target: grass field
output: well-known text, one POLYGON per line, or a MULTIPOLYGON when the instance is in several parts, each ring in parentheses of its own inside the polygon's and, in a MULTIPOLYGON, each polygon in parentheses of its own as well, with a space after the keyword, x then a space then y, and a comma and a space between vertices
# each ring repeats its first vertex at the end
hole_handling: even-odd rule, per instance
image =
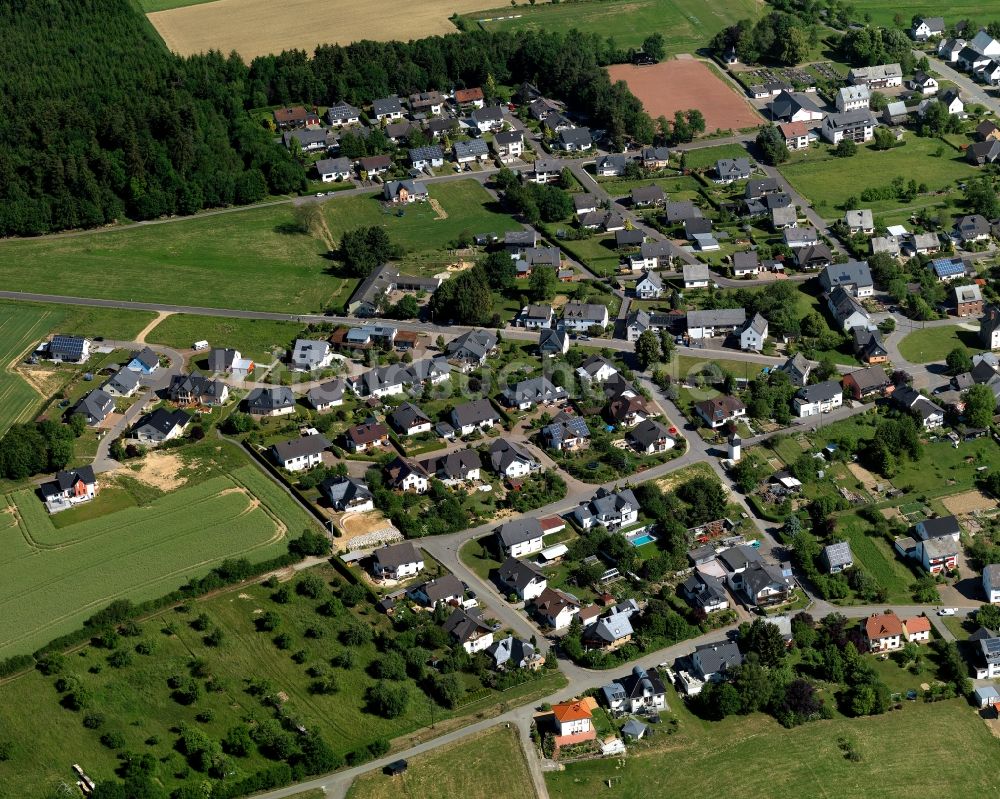
POLYGON ((149 13, 200 4, 210 2, 214 0, 138 0, 138 3, 143 13, 149 13))
MULTIPOLYGON (((830 148, 824 145, 818 150, 810 150, 797 154, 779 168, 792 185, 813 203, 819 213, 826 218, 835 219, 841 217, 841 207, 850 196, 858 197, 865 188, 877 188, 889 185, 896 176, 926 184, 930 192, 952 188, 956 182, 973 176, 977 172, 958 153, 938 140, 908 134, 903 145, 884 152, 877 152, 869 146, 861 146, 854 157, 839 158, 829 155, 830 148), (934 155, 940 148, 941 156, 934 155)), ((907 206, 896 199, 864 203, 877 215, 907 206)), ((913 205, 914 209, 926 197, 918 196, 913 205)))
POLYGON ((622 766, 615 760, 598 760, 568 765, 565 771, 546 773, 546 782, 551 799, 576 799, 581 796, 638 799, 653 796, 728 795, 736 778, 743 796, 793 799, 824 796, 839 799, 907 799, 915 795, 954 799, 990 795, 1000 789, 1000 782, 993 764, 1000 751, 1000 744, 963 699, 934 704, 906 703, 902 711, 875 717, 814 722, 789 730, 762 716, 731 717, 721 722, 704 722, 688 713, 682 706, 675 712, 680 718, 679 732, 670 736, 661 735, 635 748, 622 766), (837 744, 840 736, 847 737, 861 755, 860 763, 847 760, 837 744), (908 773, 918 752, 921 769, 919 790, 911 780, 889 776, 908 773), (613 780, 613 789, 607 789, 607 779, 613 780))
POLYGON ((409 206, 401 217, 384 211, 373 195, 336 198, 324 204, 327 223, 326 239, 300 232, 290 205, 271 206, 162 224, 70 237, 0 242, 0 284, 9 289, 48 292, 62 279, 79 296, 251 310, 310 312, 343 307, 358 282, 356 278, 340 276, 337 264, 323 257, 344 231, 363 225, 386 225, 393 240, 407 251, 406 267, 434 269, 449 262, 448 248, 460 233, 503 232, 519 227, 510 216, 499 212, 478 182, 465 180, 433 185, 429 194, 439 201, 448 218, 439 220, 430 205, 409 206))
MULTIPOLYGON (((186 485, 142 504, 112 501, 104 515, 57 528, 32 490, 19 490, 0 499, 0 540, 6 556, 0 566, 0 658, 29 651, 76 628, 83 620, 115 598, 152 599, 178 587, 190 576, 200 575, 227 557, 245 556, 258 561, 284 552, 288 534, 296 536, 312 522, 290 498, 235 447, 217 453, 214 441, 199 448, 199 474, 186 485)), ((147 500, 158 495, 155 489, 139 499, 147 500)))
POLYGON ((272 348, 279 347, 283 349, 290 347, 294 338, 302 332, 303 326, 297 323, 266 320, 255 320, 175 314, 161 321, 147 337, 147 341, 181 349, 189 349, 196 340, 207 339, 212 347, 236 348, 245 356, 254 359, 256 363, 268 363, 273 359, 272 348))
POLYGON ((701 169, 714 166, 718 160, 726 158, 747 158, 747 150, 739 144, 726 144, 683 152, 683 162, 686 169, 701 169))
POLYGON ((696 0, 632 0, 626 2, 590 0, 565 4, 542 3, 532 6, 521 4, 516 8, 502 7, 466 15, 468 19, 489 30, 554 30, 563 31, 575 28, 583 32, 613 38, 620 48, 639 47, 649 34, 659 32, 665 37, 667 50, 670 54, 691 52, 704 47, 716 32, 741 19, 754 17, 757 8, 751 0, 726 0, 709 6, 696 0), (517 19, 498 19, 515 15, 517 19))
MULTIPOLYGON (((272 599, 272 590, 258 583, 247 583, 140 623, 140 636, 123 639, 119 647, 129 652, 140 641, 153 646, 152 656, 132 654, 132 664, 117 669, 107 664, 108 650, 90 645, 67 657, 66 672, 77 675, 90 695, 89 709, 105 718, 99 730, 81 726, 81 714, 60 707, 52 679, 35 670, 0 686, 0 728, 5 740, 14 740, 11 760, 2 764, 0 799, 47 796, 55 780, 68 777, 71 763, 81 762, 96 781, 111 777, 120 764, 116 751, 105 748, 98 741, 103 732, 116 731, 124 735, 125 749, 157 758, 157 776, 168 791, 197 779, 199 785, 208 778, 202 773, 187 769, 184 757, 176 751, 178 725, 192 725, 219 741, 235 723, 272 718, 272 712, 246 690, 249 681, 267 681, 269 693, 281 695, 282 713, 319 734, 341 755, 381 738, 405 736, 398 745, 410 745, 408 732, 421 741, 436 736, 463 723, 457 717, 472 718, 496 713, 501 700, 513 704, 553 693, 566 683, 559 673, 516 687, 503 695, 487 691, 483 698, 452 712, 433 704, 409 677, 400 681, 410 692, 403 715, 391 720, 365 711, 365 691, 376 682, 370 674, 371 663, 380 657, 374 642, 345 647, 338 639, 348 625, 360 624, 392 635, 390 621, 366 603, 331 618, 316 611, 331 596, 329 586, 343 587, 343 580, 327 565, 309 570, 322 579, 324 593, 313 600, 292 591, 288 603, 272 599), (188 675, 195 662, 204 662, 200 691, 193 705, 181 705, 173 700, 166 680, 176 674, 188 675), (281 650, 272 640, 276 634, 257 632, 254 620, 266 609, 279 615, 278 632, 290 635, 290 646, 281 650), (310 692, 310 668, 318 668, 335 679, 339 690, 331 695, 310 692), (223 638, 219 646, 209 646, 203 640, 208 630, 222 630, 223 638), (330 665, 334 654, 349 652, 354 662, 348 667, 330 665), (203 614, 209 619, 206 632, 193 629, 192 620, 203 614), (26 743, 45 740, 45 747, 26 743), (311 628, 319 638, 305 634, 311 628)), ((233 757, 232 764, 241 773, 249 773, 270 762, 253 750, 248 757, 233 757)), ((479 685, 472 675, 462 674, 462 679, 479 685)))
POLYGON ((533 795, 534 790, 523 751, 514 728, 498 727, 458 743, 440 748, 408 760, 409 767, 401 777, 391 778, 376 771, 357 778, 348 792, 348 799, 397 799, 401 797, 436 797, 440 799, 519 799, 533 795), (502 768, 503 779, 482 779, 482 775, 492 772, 502 768))
MULTIPOLYGON (((407 40, 456 32, 449 18, 453 13, 469 14, 489 0, 421 0, 407 5, 405 13, 400 13, 400 5, 391 0, 341 0, 336 5, 336 14, 315 14, 315 4, 309 0, 287 0, 279 5, 267 0, 217 0, 213 2, 174 8, 149 14, 149 19, 170 49, 184 55, 216 49, 226 53, 236 49, 247 62, 259 55, 301 48, 311 55, 317 45, 327 43, 344 45, 365 39, 390 40, 407 40)), ((172 5, 183 5, 172 0, 164 0, 172 5)))
MULTIPOLYGON (((32 303, 8 302, 0 301, 0 436, 13 424, 30 420, 45 397, 12 368, 30 351, 51 332, 75 333, 86 335, 102 335, 108 338, 131 338, 153 317, 152 313, 84 308, 80 306, 43 305, 32 303)), ((53 373, 52 386, 62 385, 74 373, 75 369, 68 367, 53 373), (60 379, 63 371, 66 379, 60 379)))
POLYGON ((914 575, 900 562, 885 540, 866 535, 864 530, 868 525, 851 513, 837 519, 837 534, 848 540, 853 554, 858 562, 888 593, 886 603, 908 603, 913 601, 911 585, 914 581, 914 575))
MULTIPOLYGON (((861 0, 852 4, 858 19, 862 20, 869 14, 873 25, 895 27, 894 19, 897 14, 901 14, 904 20, 904 30, 909 31, 910 21, 913 15, 930 16, 938 16, 944 9, 939 5, 933 5, 925 0, 912 0, 903 6, 888 0, 861 0)), ((1000 18, 1000 3, 994 0, 974 4, 968 0, 963 0, 957 3, 948 3, 945 23, 949 26, 962 19, 993 19, 1000 18)))
POLYGON ((900 354, 908 361, 919 364, 934 362, 943 362, 952 349, 961 346, 973 352, 982 351, 976 331, 967 330, 955 325, 929 327, 914 331, 903 337, 899 344, 900 354))

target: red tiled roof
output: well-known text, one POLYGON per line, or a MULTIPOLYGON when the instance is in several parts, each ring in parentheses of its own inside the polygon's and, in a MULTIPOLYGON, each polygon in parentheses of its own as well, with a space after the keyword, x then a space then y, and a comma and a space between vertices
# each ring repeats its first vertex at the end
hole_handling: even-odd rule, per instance
POLYGON ((931 626, 930 620, 925 616, 910 617, 902 622, 906 629, 908 635, 912 635, 916 633, 930 632, 931 626))
POLYGON ((884 614, 874 614, 865 620, 865 629, 866 635, 869 640, 878 640, 884 638, 902 635, 903 632, 901 620, 893 613, 888 613, 884 614))
POLYGON ((555 717, 560 723, 583 719, 590 719, 592 716, 591 710, 584 701, 579 700, 553 705, 552 710, 555 717))

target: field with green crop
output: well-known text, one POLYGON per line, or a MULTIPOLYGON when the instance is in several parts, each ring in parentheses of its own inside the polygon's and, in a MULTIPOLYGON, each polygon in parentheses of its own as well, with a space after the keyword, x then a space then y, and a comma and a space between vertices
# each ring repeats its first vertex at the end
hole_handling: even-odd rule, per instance
POLYGON ((373 195, 338 197, 323 203, 325 225, 305 233, 290 203, 70 237, 0 241, 0 286, 27 291, 50 292, 55 284, 71 285, 78 296, 250 310, 309 312, 343 308, 357 284, 357 278, 344 276, 337 263, 325 257, 345 231, 364 225, 385 225, 393 241, 406 251, 406 267, 432 272, 455 260, 448 251, 461 234, 501 233, 521 227, 508 215, 501 213, 483 187, 471 179, 430 185, 430 196, 441 204, 442 215, 428 204, 415 204, 399 211, 386 209, 373 195))
POLYGON ((410 797, 440 797, 444 799, 523 799, 534 793, 525 757, 514 728, 501 726, 454 744, 409 759, 407 772, 396 778, 390 778, 379 772, 373 772, 357 778, 348 793, 348 799, 397 799, 401 796, 410 797), (481 780, 481 775, 497 769, 499 765, 503 770, 503 780, 481 780))
POLYGON ((895 27, 895 19, 897 15, 901 16, 903 21, 902 29, 908 32, 910 28, 910 21, 914 15, 927 16, 939 16, 945 11, 945 25, 951 25, 963 19, 992 20, 1000 18, 1000 4, 995 0, 989 0, 979 3, 974 3, 969 0, 961 0, 944 8, 936 4, 932 4, 926 0, 912 0, 903 6, 892 0, 861 0, 852 4, 857 19, 864 20, 870 16, 872 24, 889 27, 895 27))
POLYGON ((138 4, 143 13, 149 13, 200 4, 208 2, 212 2, 212 0, 138 0, 138 4))
POLYGON ((312 521, 283 491, 233 447, 223 454, 215 453, 214 444, 197 450, 203 460, 215 459, 216 463, 199 465, 200 473, 187 485, 166 493, 147 487, 134 502, 122 502, 113 492, 108 514, 82 519, 67 526, 55 526, 37 496, 30 489, 19 490, 0 498, 0 550, 6 554, 0 566, 0 658, 29 651, 78 627, 82 621, 116 597, 143 600, 158 597, 181 586, 189 577, 203 574, 227 557, 270 558, 285 551, 288 535, 296 536, 312 521))
POLYGON ((905 335, 899 343, 900 354, 908 361, 919 364, 934 362, 943 362, 951 351, 957 347, 964 347, 971 352, 982 351, 976 330, 968 330, 956 325, 928 327, 916 330, 905 335))
POLYGON ((512 31, 545 30, 565 31, 574 28, 586 33, 594 33, 614 39, 617 45, 624 48, 639 47, 649 34, 659 32, 665 37, 668 54, 692 52, 704 47, 717 31, 741 19, 754 17, 757 9, 752 0, 723 0, 719 3, 707 5, 696 0, 648 0, 614 1, 582 0, 574 3, 545 3, 498 8, 467 15, 467 20, 488 30, 508 30, 512 31))
MULTIPOLYGON (((0 436, 13 424, 30 420, 44 398, 13 369, 33 348, 52 332, 73 333, 90 336, 101 335, 107 338, 132 338, 154 315, 150 313, 87 308, 76 306, 46 305, 0 300, 0 436)), ((57 386, 69 379, 76 370, 68 366, 59 369, 52 384, 57 386)))
MULTIPOLYGON (((954 188, 956 183, 977 174, 976 168, 969 165, 959 153, 939 140, 907 134, 904 144, 887 151, 876 151, 870 145, 860 146, 855 156, 844 158, 833 157, 827 145, 794 154, 790 161, 780 166, 780 170, 793 186, 807 198, 824 218, 835 219, 842 216, 842 206, 849 197, 859 197, 864 189, 886 187, 898 176, 908 181, 912 178, 932 192, 954 188)), ((880 214, 907 208, 907 204, 897 200, 880 200, 863 204, 872 209, 877 221, 880 214)), ((915 211, 927 196, 919 195, 912 204, 915 211)))
POLYGON ((288 349, 303 329, 303 325, 292 322, 199 316, 184 314, 177 314, 165 318, 147 336, 147 341, 181 349, 191 348, 194 342, 203 339, 208 341, 211 347, 233 348, 238 350, 246 357, 253 358, 257 364, 272 362, 274 348, 288 349))
MULTIPOLYGON (((374 663, 382 657, 371 633, 394 637, 391 621, 365 600, 348 610, 335 596, 353 605, 343 592, 347 583, 329 566, 317 566, 294 578, 313 580, 312 596, 290 583, 281 590, 252 581, 158 614, 112 642, 113 654, 106 646, 88 645, 67 656, 61 674, 79 681, 86 707, 70 711, 54 685, 58 678, 34 670, 0 685, 0 739, 13 743, 9 761, 0 765, 0 799, 47 796, 58 780, 71 777, 70 764, 79 761, 96 781, 113 777, 123 751, 153 755, 156 779, 169 791, 186 784, 211 785, 219 774, 194 757, 186 758, 178 745, 179 727, 194 728, 217 745, 234 726, 272 724, 277 715, 320 735, 340 757, 378 740, 411 746, 411 735, 425 741, 475 718, 496 715, 501 701, 509 706, 553 693, 566 683, 561 674, 551 673, 501 694, 482 688, 473 674, 460 673, 461 684, 475 691, 453 711, 433 703, 410 675, 391 680, 408 694, 402 714, 390 719, 369 709, 366 694, 376 682, 374 663), (194 698, 177 699, 167 681, 174 677, 194 679, 194 698), (348 645, 342 640, 347 629, 364 631, 348 645), (102 735, 122 736, 111 745, 101 745, 102 735), (329 688, 315 689, 320 675, 329 688)), ((247 775, 285 758, 260 743, 260 749, 251 742, 243 754, 228 754, 225 774, 247 775)), ((294 753, 302 739, 293 733, 287 738, 294 753)))
POLYGON ((786 729, 764 716, 730 717, 721 722, 706 722, 675 706, 671 692, 671 708, 680 719, 678 732, 667 737, 654 726, 654 738, 637 746, 622 763, 612 758, 568 765, 564 771, 545 773, 551 799, 576 799, 582 796, 637 799, 654 796, 717 795, 730 794, 735 779, 743 795, 776 799, 798 799, 824 796, 839 799, 907 799, 915 795, 957 799, 994 794, 1000 789, 1000 782, 993 764, 1000 753, 1000 744, 974 710, 962 699, 932 704, 909 702, 900 711, 869 718, 837 718, 786 729), (920 788, 915 790, 913 780, 893 778, 913 770, 915 755, 920 762, 920 788), (861 756, 856 762, 846 758, 838 743, 843 736, 861 756))

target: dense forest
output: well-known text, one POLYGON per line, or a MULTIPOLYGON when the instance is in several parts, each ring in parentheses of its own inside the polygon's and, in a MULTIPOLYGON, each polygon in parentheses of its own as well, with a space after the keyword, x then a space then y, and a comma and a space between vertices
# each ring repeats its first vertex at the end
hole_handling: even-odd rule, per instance
POLYGON ((306 187, 303 169, 246 110, 281 103, 327 104, 344 99, 358 105, 391 93, 529 81, 590 115, 592 124, 619 139, 652 140, 653 125, 624 83, 612 84, 603 66, 628 57, 607 40, 573 31, 567 34, 533 33, 512 35, 477 31, 402 43, 361 42, 348 46, 320 46, 312 57, 300 50, 259 58, 246 66, 239 56, 211 53, 184 59, 168 52, 144 17, 125 0, 0 0, 0 235, 36 235, 67 228, 100 226, 123 218, 146 219, 172 214, 191 214, 203 208, 255 202, 270 193, 296 192, 306 187))

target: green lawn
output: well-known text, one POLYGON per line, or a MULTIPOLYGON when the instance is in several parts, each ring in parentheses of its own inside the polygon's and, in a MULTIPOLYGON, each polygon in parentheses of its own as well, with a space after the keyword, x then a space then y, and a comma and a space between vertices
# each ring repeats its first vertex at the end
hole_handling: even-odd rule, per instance
POLYGON ((209 341, 211 347, 235 348, 258 363, 270 363, 274 357, 272 350, 278 348, 284 350, 290 348, 294 340, 303 332, 303 326, 297 323, 266 320, 255 320, 178 314, 165 318, 147 336, 147 341, 181 349, 191 348, 194 342, 203 339, 209 341))
POLYGON ((700 169, 714 166, 718 160, 728 158, 747 158, 747 149, 737 143, 713 146, 683 152, 684 163, 685 169, 700 169))
MULTIPOLYGON (((92 336, 101 335, 107 338, 132 338, 154 315, 150 313, 86 308, 78 306, 47 305, 0 300, 0 436, 13 424, 31 420, 45 398, 10 367, 16 364, 50 333, 56 332, 92 336)), ((46 365, 35 370, 53 376, 44 383, 57 389, 79 372, 78 368, 70 366, 57 367, 46 365)))
POLYGON ((982 351, 976 331, 967 330, 955 325, 928 327, 908 333, 899 343, 900 354, 908 361, 919 364, 934 362, 943 362, 951 350, 961 346, 973 352, 982 351))
POLYGON ((533 795, 534 791, 524 753, 518 740, 517 729, 504 725, 454 744, 442 747, 410 759, 407 771, 400 777, 390 778, 379 772, 372 772, 356 779, 348 793, 348 799, 397 799, 401 797, 436 797, 443 799, 519 799, 533 795), (484 774, 495 772, 502 768, 503 779, 482 779, 484 774))
MULTIPOLYGON (((114 598, 152 599, 177 588, 189 577, 203 574, 227 557, 270 558, 285 551, 288 534, 296 536, 313 522, 297 504, 234 446, 219 452, 215 441, 192 448, 191 482, 167 494, 150 489, 138 495, 139 502, 125 499, 118 489, 107 499, 95 499, 95 507, 107 512, 97 517, 89 507, 65 511, 76 516, 73 524, 56 526, 32 490, 15 491, 0 498, 0 506, 9 513, 0 514, 0 546, 6 555, 0 566, 0 658, 29 651, 71 630, 114 598)), ((138 488, 128 480, 125 487, 138 488)))
MULTIPOLYGON (((842 216, 841 207, 850 196, 858 197, 865 188, 879 188, 889 185, 896 176, 926 184, 931 192, 953 187, 956 182, 977 175, 975 168, 969 165, 959 153, 938 140, 908 134, 903 145, 884 152, 875 151, 871 146, 861 146, 854 157, 840 158, 832 156, 827 145, 795 154, 789 162, 781 165, 780 170, 793 186, 811 201, 821 215, 830 220, 842 216), (934 155, 940 149, 941 156, 934 155)), ((907 206, 896 199, 863 203, 877 215, 907 206)), ((913 204, 915 209, 927 198, 919 195, 913 204)))
POLYGON ((888 592, 887 603, 908 603, 914 601, 910 587, 914 580, 914 576, 899 559, 884 539, 866 535, 864 531, 869 526, 852 513, 837 518, 837 535, 848 540, 856 561, 888 592))
POLYGON ((941 440, 929 442, 922 447, 923 457, 918 461, 901 461, 898 473, 891 479, 894 486, 909 492, 936 497, 945 496, 973 488, 978 475, 976 468, 980 466, 992 466, 1000 460, 1000 446, 989 437, 961 443, 956 449, 950 440, 941 440))
POLYGON ((532 6, 521 4, 515 9, 503 7, 467 15, 469 22, 477 22, 486 29, 520 31, 545 29, 563 31, 572 28, 613 38, 619 47, 638 47, 649 34, 659 32, 665 37, 667 49, 671 54, 691 52, 703 47, 717 31, 741 19, 753 17, 757 7, 749 0, 726 0, 709 7, 695 0, 639 0, 631 2, 598 2, 594 0, 585 0, 569 4, 544 3, 532 6), (519 17, 489 22, 483 20, 510 16, 519 17))
POLYGON ((600 185, 613 197, 628 197, 634 188, 656 185, 663 189, 670 201, 689 200, 697 200, 700 196, 698 192, 700 185, 694 178, 686 176, 672 178, 648 178, 636 180, 600 180, 600 185))
POLYGON ((814 722, 789 730, 764 716, 731 717, 721 722, 702 722, 681 707, 675 712, 680 718, 678 733, 668 736, 661 733, 636 747, 622 765, 618 760, 599 760, 567 765, 565 771, 545 773, 551 799, 576 799, 581 796, 638 799, 653 796, 728 795, 736 779, 744 796, 777 799, 801 799, 807 797, 906 799, 915 795, 957 799, 994 794, 1000 787, 994 764, 1000 745, 963 699, 934 704, 907 702, 901 711, 875 717, 814 722), (862 757, 858 763, 846 759, 837 744, 840 737, 848 738, 862 757), (915 755, 921 763, 919 790, 914 788, 913 780, 892 776, 912 773, 915 755))
MULTIPOLYGON (((100 746, 99 737, 106 732, 122 733, 126 750, 155 757, 158 777, 168 792, 193 781, 211 786, 208 775, 187 767, 176 746, 179 725, 193 726, 217 742, 237 723, 259 723, 274 717, 264 698, 247 691, 250 681, 267 682, 266 693, 279 698, 283 716, 317 732, 340 756, 380 738, 389 741, 418 729, 421 741, 460 725, 458 718, 488 717, 498 712, 498 701, 514 704, 550 694, 566 683, 561 674, 550 674, 501 694, 483 690, 472 674, 461 673, 462 682, 483 697, 452 712, 432 703, 409 676, 401 680, 409 695, 402 715, 389 720, 366 710, 366 691, 377 680, 369 673, 380 652, 372 642, 345 647, 339 636, 347 627, 358 625, 392 636, 392 623, 367 602, 331 617, 316 612, 330 597, 330 586, 339 592, 345 583, 330 566, 309 570, 321 579, 322 592, 315 600, 291 591, 287 603, 278 603, 270 589, 258 583, 246 583, 140 623, 138 637, 122 637, 118 648, 130 653, 140 641, 152 646, 152 655, 131 654, 131 663, 118 669, 107 664, 108 650, 90 644, 68 656, 64 673, 76 675, 89 695, 87 710, 103 717, 96 730, 82 726, 83 713, 63 709, 52 678, 33 670, 0 686, 0 730, 14 744, 10 760, 0 765, 0 798, 48 796, 54 783, 72 776, 69 765, 80 761, 94 780, 109 779, 120 765, 117 751, 100 746), (195 673, 199 692, 193 704, 181 705, 171 697, 170 676, 191 674, 195 663, 204 663, 204 671, 195 673), (310 669, 318 669, 335 680, 338 690, 329 695, 312 692, 310 669), (254 620, 267 610, 278 615, 277 627, 271 632, 257 632, 254 620), (346 666, 332 666, 331 657, 347 652, 354 661, 346 666), (204 639, 214 629, 224 634, 220 646, 210 646, 204 639), (283 632, 291 638, 286 649, 279 648, 273 640, 283 632), (192 622, 203 613, 207 618, 206 630, 197 630, 192 622)), ((248 756, 233 756, 232 768, 245 775, 270 763, 252 745, 248 756)))
POLYGON ((945 8, 939 5, 932 6, 925 0, 912 0, 903 6, 888 0, 860 0, 852 4, 858 20, 863 22, 866 14, 870 15, 872 24, 889 27, 895 27, 894 19, 897 14, 901 14, 904 20, 903 29, 909 32, 911 19, 914 15, 929 16, 936 16, 946 9, 945 24, 949 26, 963 19, 995 19, 1000 17, 1000 3, 994 0, 974 4, 968 0, 950 4, 945 8))

